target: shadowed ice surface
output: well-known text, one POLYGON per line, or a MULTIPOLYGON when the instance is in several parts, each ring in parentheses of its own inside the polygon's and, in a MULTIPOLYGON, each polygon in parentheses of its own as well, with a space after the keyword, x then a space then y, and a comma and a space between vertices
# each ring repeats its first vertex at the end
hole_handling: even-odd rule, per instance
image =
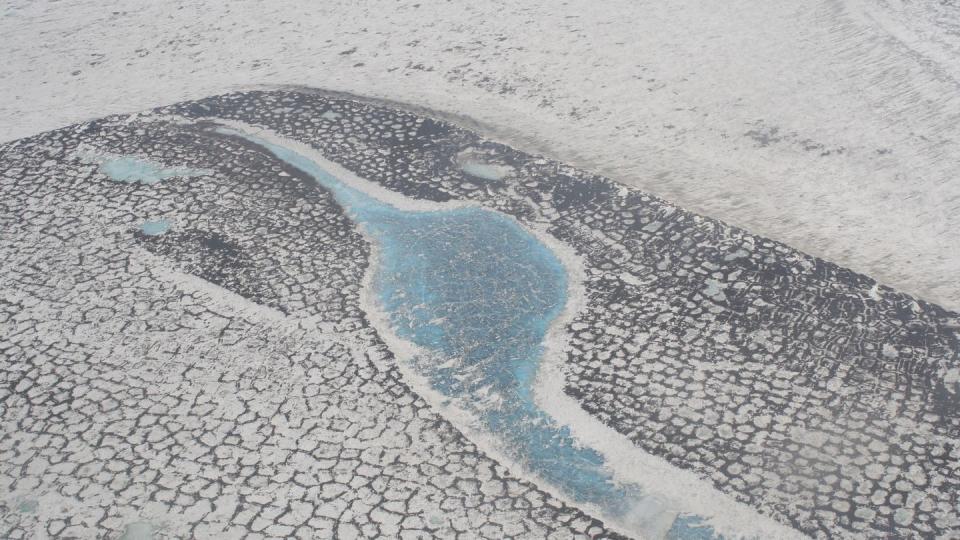
MULTIPOLYGON (((598 451, 578 446, 566 427, 559 425, 536 405, 532 390, 548 328, 566 304, 567 275, 557 255, 514 220, 500 213, 475 207, 430 211, 407 211, 391 206, 345 184, 309 159, 289 149, 243 133, 221 128, 220 132, 241 137, 270 151, 278 158, 313 177, 322 186, 330 190, 339 203, 377 245, 380 254, 373 280, 374 292, 395 333, 426 351, 413 360, 418 371, 427 377, 434 389, 454 399, 477 416, 488 432, 499 439, 501 450, 575 501, 595 505, 607 515, 632 521, 627 514, 635 512, 643 494, 637 486, 615 484, 598 451)), ((696 518, 680 516, 668 534, 674 538, 711 538, 712 529, 696 526, 696 518)))

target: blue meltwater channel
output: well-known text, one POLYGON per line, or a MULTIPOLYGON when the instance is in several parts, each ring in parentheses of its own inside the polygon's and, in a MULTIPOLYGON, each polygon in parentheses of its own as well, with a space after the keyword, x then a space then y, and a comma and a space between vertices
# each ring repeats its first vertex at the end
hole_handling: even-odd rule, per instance
MULTIPOLYGON (((552 251, 511 217, 478 207, 410 211, 394 207, 348 185, 307 158, 290 149, 232 129, 220 128, 221 133, 245 138, 312 177, 330 192, 376 246, 379 254, 372 282, 373 292, 396 335, 418 346, 423 352, 412 360, 415 368, 437 390, 474 414, 488 433, 498 439, 501 451, 573 500, 593 505, 612 518, 622 517, 633 508, 641 494, 639 487, 615 483, 598 451, 578 445, 568 430, 539 408, 533 396, 534 381, 544 350, 543 342, 550 326, 566 306, 568 279, 563 264, 552 251)), ((686 521, 677 520, 667 536, 688 536, 677 528, 685 528, 686 521)), ((710 529, 694 525, 700 535, 710 529)))

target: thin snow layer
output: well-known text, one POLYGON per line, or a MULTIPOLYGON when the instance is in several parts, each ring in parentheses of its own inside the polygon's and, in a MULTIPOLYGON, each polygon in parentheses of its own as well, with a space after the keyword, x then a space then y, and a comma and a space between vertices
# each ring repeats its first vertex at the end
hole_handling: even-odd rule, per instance
MULTIPOLYGON (((558 257, 567 273, 567 301, 561 314, 552 323, 545 341, 546 348, 534 385, 535 403, 562 425, 568 426, 572 434, 583 447, 598 451, 616 481, 627 486, 638 486, 644 491, 629 516, 611 516, 595 504, 575 501, 512 458, 502 440, 484 428, 472 410, 434 388, 430 380, 413 366, 413 358, 426 354, 415 344, 397 335, 374 292, 375 263, 369 266, 361 293, 361 304, 380 335, 400 360, 398 365, 407 383, 436 410, 468 435, 471 441, 497 460, 558 498, 583 509, 629 534, 647 538, 661 537, 678 514, 695 514, 722 536, 750 538, 801 538, 799 533, 718 491, 708 482, 636 447, 628 438, 590 416, 563 389, 563 352, 567 339, 565 329, 583 305, 585 292, 582 284, 585 276, 582 261, 573 250, 541 229, 529 229, 532 234, 558 257)), ((348 186, 376 200, 407 211, 435 211, 470 207, 474 205, 455 201, 439 203, 409 199, 359 177, 338 164, 328 160, 308 145, 282 137, 270 131, 240 122, 218 119, 219 123, 230 127, 220 132, 255 134, 256 138, 304 156, 348 186)), ((381 257, 376 242, 371 242, 372 259, 381 257)))
POLYGON ((458 0, 434 4, 414 0, 365 2, 281 0, 243 3, 176 0, 170 2, 9 0, 0 16, 0 140, 12 139, 105 114, 134 111, 257 84, 302 84, 405 102, 475 119, 481 132, 521 149, 537 151, 657 194, 684 207, 735 224, 870 275, 890 285, 953 309, 960 308, 960 286, 951 277, 960 265, 960 211, 960 110, 959 11, 948 3, 877 0, 730 1, 720 6, 694 1, 611 0, 601 5, 585 0, 562 3, 534 0, 509 4, 458 0))

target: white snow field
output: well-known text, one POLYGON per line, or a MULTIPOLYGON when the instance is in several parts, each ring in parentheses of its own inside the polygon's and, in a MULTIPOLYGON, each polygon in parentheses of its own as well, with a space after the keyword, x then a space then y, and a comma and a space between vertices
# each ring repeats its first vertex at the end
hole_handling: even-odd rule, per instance
POLYGON ((960 257, 960 84, 960 7, 948 1, 842 0, 761 1, 527 0, 522 2, 273 0, 268 2, 89 0, 5 0, 0 10, 0 140, 4 141, 112 113, 129 112, 255 85, 306 85, 406 103, 457 116, 460 121, 506 143, 557 158, 641 188, 690 209, 770 237, 877 278, 884 283, 951 308, 960 308, 960 287, 954 278, 960 257))

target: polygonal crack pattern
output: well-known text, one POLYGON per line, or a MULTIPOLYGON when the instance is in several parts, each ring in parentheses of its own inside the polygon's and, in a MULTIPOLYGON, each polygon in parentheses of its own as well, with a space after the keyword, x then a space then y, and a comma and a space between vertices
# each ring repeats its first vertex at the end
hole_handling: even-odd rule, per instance
POLYGON ((133 536, 156 533, 171 537, 263 538, 372 537, 616 537, 598 521, 566 505, 493 461, 438 415, 402 381, 393 358, 358 308, 360 284, 370 250, 329 194, 299 174, 240 141, 174 123, 113 118, 51 132, 0 146, 0 218, 2 227, 0 293, 0 477, 3 538, 133 536), (209 174, 146 185, 114 182, 77 156, 80 148, 209 170, 209 174), (140 224, 159 215, 172 223, 168 233, 153 236, 139 231, 140 224))
MULTIPOLYGON (((560 504, 484 456, 404 385, 387 350, 357 305, 369 248, 323 189, 242 141, 154 117, 108 118, 0 146, 3 230, 0 317, 4 383, 0 481, 16 498, 5 499, 9 536, 28 536, 39 527, 52 534, 89 535, 144 520, 166 530, 277 536, 315 531, 364 534, 490 535, 607 534, 600 523, 560 504), (132 153, 172 165, 208 168, 214 174, 144 186, 113 183, 70 154, 81 142, 112 153, 132 153), (142 221, 157 215, 172 215, 173 228, 162 236, 134 232, 142 221), (206 284, 218 285, 239 297, 227 305, 206 284)), ((159 115, 242 120, 307 144, 356 174, 406 196, 434 201, 469 200, 542 226, 584 258, 586 305, 570 325, 565 389, 592 415, 631 439, 637 447, 697 473, 728 494, 812 536, 951 536, 959 534, 958 315, 879 285, 871 279, 560 163, 524 154, 447 123, 398 110, 303 91, 238 92, 156 110, 159 115), (474 177, 461 171, 455 157, 466 149, 514 172, 501 180, 474 177)))

